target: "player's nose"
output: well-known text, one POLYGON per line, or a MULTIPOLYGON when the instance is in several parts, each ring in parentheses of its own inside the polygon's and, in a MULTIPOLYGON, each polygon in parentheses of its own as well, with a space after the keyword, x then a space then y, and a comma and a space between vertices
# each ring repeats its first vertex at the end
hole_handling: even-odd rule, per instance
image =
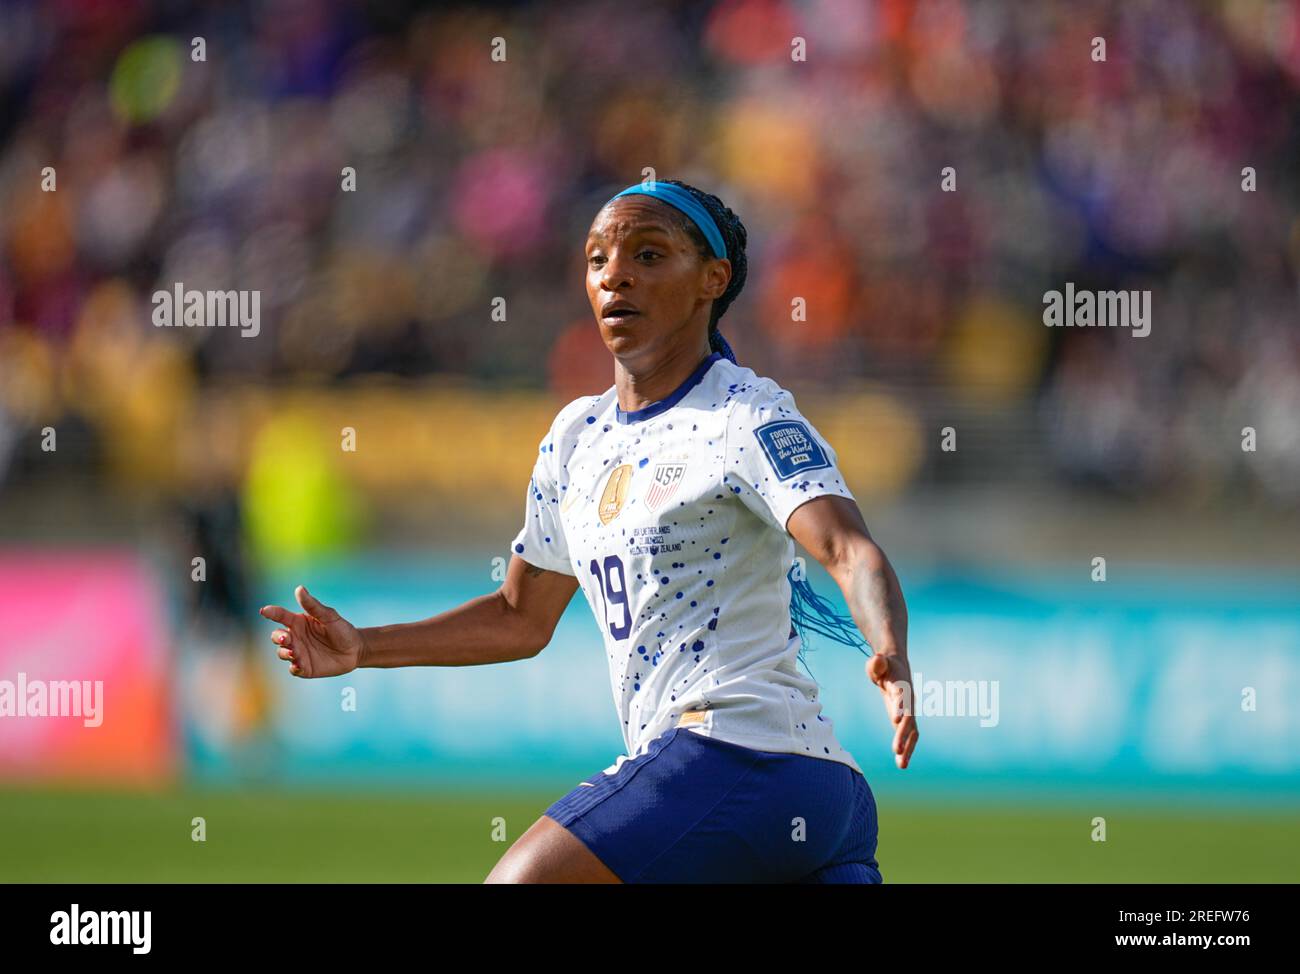
POLYGON ((600 281, 602 289, 610 291, 629 286, 634 282, 632 271, 632 262, 629 256, 624 256, 620 248, 615 248, 613 252, 609 254, 601 272, 600 281))

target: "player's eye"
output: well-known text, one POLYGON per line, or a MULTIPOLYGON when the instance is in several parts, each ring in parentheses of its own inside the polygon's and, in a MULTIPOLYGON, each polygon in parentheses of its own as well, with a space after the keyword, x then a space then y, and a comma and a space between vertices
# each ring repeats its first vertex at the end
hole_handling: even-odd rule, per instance
MULTIPOLYGON (((637 259, 650 258, 660 258, 664 256, 659 252, 647 249, 637 253, 637 259)), ((590 265, 597 266, 601 266, 606 260, 605 256, 598 254, 588 256, 587 261, 590 265)))

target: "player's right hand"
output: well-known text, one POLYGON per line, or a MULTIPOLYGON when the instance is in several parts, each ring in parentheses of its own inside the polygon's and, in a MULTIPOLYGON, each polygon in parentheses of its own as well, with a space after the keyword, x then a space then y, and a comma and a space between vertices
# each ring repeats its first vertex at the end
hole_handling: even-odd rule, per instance
POLYGON ((279 606, 264 606, 260 611, 261 615, 284 626, 271 634, 271 639, 279 646, 278 657, 290 662, 289 674, 304 678, 318 678, 345 674, 358 667, 364 643, 360 632, 334 610, 312 597, 301 584, 295 590, 295 597, 304 612, 296 613, 279 606))

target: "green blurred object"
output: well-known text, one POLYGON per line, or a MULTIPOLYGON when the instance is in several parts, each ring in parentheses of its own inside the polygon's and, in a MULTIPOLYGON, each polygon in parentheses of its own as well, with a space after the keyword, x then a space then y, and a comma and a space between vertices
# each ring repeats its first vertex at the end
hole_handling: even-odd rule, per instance
POLYGON ((114 110, 121 119, 134 123, 147 122, 157 117, 170 105, 179 89, 183 62, 180 41, 165 35, 151 35, 135 41, 124 50, 114 67, 109 82, 111 101, 114 110))
POLYGON ((244 490, 245 527, 248 541, 260 564, 269 565, 344 552, 352 548, 363 531, 364 513, 356 495, 339 467, 346 455, 337 443, 329 443, 319 424, 291 410, 271 418, 254 438, 244 490))
MULTIPOLYGON (((120 793, 0 790, 0 882, 371 882, 480 883, 499 858, 560 793, 360 796, 330 792, 184 791, 161 796, 120 793), (506 822, 506 842, 493 841, 493 819, 499 816, 506 822), (191 840, 194 817, 205 820, 206 842, 191 840)), ((1300 824, 1289 809, 1259 813, 1162 808, 1106 807, 1108 841, 1091 841, 1091 814, 1074 805, 960 807, 892 804, 881 815, 880 865, 886 883, 968 882, 1163 883, 1296 882, 1300 824)))

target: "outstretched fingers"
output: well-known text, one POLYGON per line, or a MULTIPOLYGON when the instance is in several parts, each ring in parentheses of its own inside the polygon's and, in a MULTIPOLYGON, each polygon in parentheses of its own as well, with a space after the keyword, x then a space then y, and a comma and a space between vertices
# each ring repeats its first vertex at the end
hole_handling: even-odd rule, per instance
POLYGON ((308 592, 305 586, 299 585, 295 590, 295 596, 301 607, 307 614, 324 623, 336 621, 339 617, 337 612, 333 608, 326 606, 308 592))
MULTIPOLYGON (((259 611, 263 617, 282 624, 285 628, 275 629, 269 637, 278 646, 277 657, 290 663, 289 672, 292 676, 305 677, 304 660, 299 656, 292 629, 295 624, 302 625, 304 616, 279 606, 264 606, 259 611)), ((296 593, 301 606, 316 618, 320 618, 319 611, 333 612, 309 595, 301 585, 296 593)))
POLYGON ((290 626, 296 614, 280 606, 269 605, 263 607, 259 610, 259 614, 268 619, 286 626, 290 626))

